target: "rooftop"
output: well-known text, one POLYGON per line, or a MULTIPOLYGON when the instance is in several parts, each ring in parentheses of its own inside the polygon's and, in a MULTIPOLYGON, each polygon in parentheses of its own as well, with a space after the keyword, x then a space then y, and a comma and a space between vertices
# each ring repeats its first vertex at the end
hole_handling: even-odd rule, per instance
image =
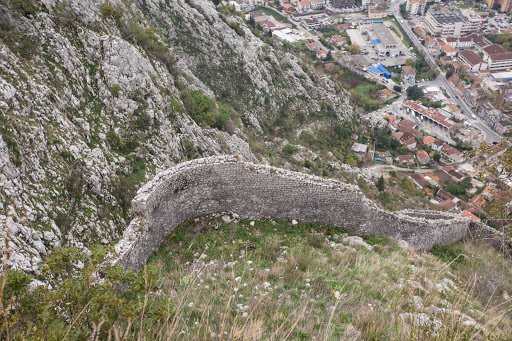
POLYGON ((438 112, 435 108, 428 108, 422 105, 420 101, 405 101, 404 104, 405 106, 410 108, 424 116, 428 118, 449 129, 452 127, 452 123, 448 121, 446 117, 438 112))
POLYGON ((467 62, 473 66, 474 65, 479 64, 483 62, 483 59, 478 55, 472 51, 468 50, 464 50, 459 52, 459 55, 463 57, 467 62))

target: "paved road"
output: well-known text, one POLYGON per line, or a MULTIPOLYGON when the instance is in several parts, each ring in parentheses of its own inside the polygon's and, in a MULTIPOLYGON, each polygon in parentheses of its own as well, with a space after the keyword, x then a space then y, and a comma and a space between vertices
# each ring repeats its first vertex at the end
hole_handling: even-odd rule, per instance
MULTIPOLYGON (((455 104, 459 105, 468 119, 474 126, 482 131, 485 135, 485 139, 487 143, 497 142, 501 141, 501 136, 491 129, 486 123, 479 119, 473 119, 474 114, 471 109, 464 100, 460 99, 451 83, 447 81, 445 76, 442 72, 437 78, 438 80, 447 91, 455 104)), ((413 32, 407 22, 402 16, 399 9, 399 5, 405 1, 401 0, 394 0, 391 5, 391 9, 400 24, 412 42, 425 59, 430 66, 437 68, 436 62, 428 53, 425 47, 421 43, 417 37, 413 32)))

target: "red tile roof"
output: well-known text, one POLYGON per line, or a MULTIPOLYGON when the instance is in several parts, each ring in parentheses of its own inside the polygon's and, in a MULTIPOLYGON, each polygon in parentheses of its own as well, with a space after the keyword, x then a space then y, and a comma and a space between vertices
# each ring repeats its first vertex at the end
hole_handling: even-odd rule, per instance
POLYGON ((475 204, 479 206, 481 206, 485 201, 484 197, 481 195, 477 195, 475 196, 469 200, 470 203, 475 204))
POLYGON ((478 55, 472 51, 468 50, 462 50, 464 51, 460 51, 459 54, 461 56, 468 61, 471 65, 475 65, 483 62, 483 59, 478 55))
POLYGON ((419 150, 418 152, 417 150, 417 157, 419 160, 428 159, 429 159, 429 156, 427 152, 423 150, 419 150))
POLYGON ((404 104, 406 107, 410 108, 419 113, 442 125, 448 129, 452 127, 452 123, 448 122, 446 117, 438 112, 435 108, 428 108, 422 105, 420 101, 405 101, 404 104))
POLYGON ((426 145, 428 145, 434 142, 435 140, 435 138, 431 136, 428 136, 423 139, 423 143, 426 145))
POLYGON ((457 206, 457 204, 451 200, 446 200, 444 201, 438 205, 441 208, 447 210, 449 210, 457 206))
POLYGON ((414 161, 414 156, 412 155, 399 155, 398 158, 400 162, 405 162, 403 161, 407 162, 414 161))
POLYGON ((450 193, 442 189, 441 189, 435 194, 445 200, 451 200, 455 199, 455 196, 454 196, 450 193))
POLYGON ((480 218, 479 218, 470 212, 466 210, 461 213, 461 215, 462 215, 466 217, 468 217, 474 220, 475 221, 480 221, 480 218))
POLYGON ((424 187, 425 187, 431 184, 419 173, 415 172, 415 173, 410 174, 411 179, 413 179, 419 186, 424 187))

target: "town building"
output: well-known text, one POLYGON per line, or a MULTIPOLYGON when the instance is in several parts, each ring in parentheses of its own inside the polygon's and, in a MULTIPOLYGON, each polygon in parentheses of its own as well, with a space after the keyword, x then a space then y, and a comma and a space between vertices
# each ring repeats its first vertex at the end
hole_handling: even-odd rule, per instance
POLYGON ((415 164, 415 159, 413 155, 399 155, 397 158, 400 163, 405 164, 415 164))
POLYGON ((354 142, 350 150, 360 158, 363 159, 366 157, 368 145, 355 142, 354 142))
POLYGON ((487 8, 499 11, 503 13, 507 13, 512 14, 512 1, 508 0, 487 0, 487 8))
POLYGON ((425 11, 425 9, 427 1, 425 0, 407 0, 406 7, 406 11, 411 14, 417 14, 422 15, 425 11))
POLYGON ((406 80, 415 80, 416 76, 416 70, 410 66, 406 65, 402 67, 402 71, 401 74, 403 79, 406 80))
POLYGON ((419 150, 418 152, 417 150, 416 157, 417 159, 420 164, 425 165, 423 164, 427 164, 430 162, 430 158, 428 154, 425 150, 419 150))
POLYGON ((305 13, 311 10, 311 5, 310 1, 302 0, 304 1, 299 1, 297 7, 298 12, 303 13, 305 13))
POLYGON ((470 50, 463 50, 458 53, 458 59, 464 63, 470 66, 472 72, 476 72, 480 70, 484 70, 487 68, 487 64, 484 64, 484 60, 478 55, 474 52, 470 50))
POLYGON ((320 45, 318 43, 314 42, 306 42, 305 44, 308 49, 309 50, 314 52, 319 50, 320 49, 320 45))
POLYGON ((458 9, 451 9, 442 7, 439 9, 429 9, 426 14, 425 21, 427 28, 433 36, 458 37, 474 32, 478 32, 480 30, 483 18, 468 10, 463 11, 458 9))
POLYGON ((322 50, 318 50, 316 53, 318 59, 323 60, 327 59, 328 55, 327 52, 326 52, 322 50))
POLYGON ((410 173, 409 177, 416 186, 420 189, 422 189, 432 184, 428 181, 422 174, 415 172, 411 174, 410 173))
POLYGON ((323 8, 325 3, 324 0, 311 0, 310 3, 311 9, 316 10, 322 9, 323 8))
POLYGON ((496 44, 492 44, 484 48, 483 47, 484 59, 487 63, 487 69, 492 72, 493 71, 504 70, 512 68, 512 53, 500 45, 496 44))
POLYGON ((423 120, 426 120, 430 122, 443 129, 448 130, 452 128, 453 124, 448 118, 440 113, 434 108, 428 108, 422 105, 420 101, 405 101, 404 104, 407 112, 416 116, 423 120))

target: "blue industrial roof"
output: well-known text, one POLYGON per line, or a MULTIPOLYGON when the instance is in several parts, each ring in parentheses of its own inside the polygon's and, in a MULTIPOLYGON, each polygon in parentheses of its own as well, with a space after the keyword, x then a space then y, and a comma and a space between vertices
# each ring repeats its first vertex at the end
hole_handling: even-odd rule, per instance
POLYGON ((382 42, 378 39, 375 39, 371 41, 375 44, 379 44, 382 42))
POLYGON ((381 74, 383 73, 382 70, 376 67, 370 66, 369 68, 368 66, 368 70, 372 72, 377 74, 381 74))
POLYGON ((378 69, 382 72, 380 73, 384 73, 385 76, 391 76, 391 73, 387 70, 383 64, 380 64, 378 67, 378 69))

